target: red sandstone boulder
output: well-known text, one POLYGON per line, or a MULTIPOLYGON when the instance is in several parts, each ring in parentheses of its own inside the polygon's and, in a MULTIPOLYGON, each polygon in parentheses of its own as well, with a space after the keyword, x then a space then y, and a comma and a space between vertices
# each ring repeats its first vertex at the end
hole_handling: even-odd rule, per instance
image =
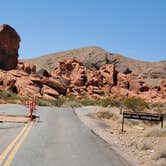
POLYGON ((36 66, 32 64, 30 64, 26 62, 24 62, 18 61, 17 67, 17 71, 18 70, 24 71, 29 74, 33 74, 36 73, 36 66))
POLYGON ((4 70, 8 70, 15 69, 17 65, 18 53, 19 46, 20 40, 20 38, 18 34, 13 28, 8 25, 2 25, 4 26, 0 26, 0 69, 4 70))
POLYGON ((61 82, 60 81, 53 78, 52 77, 48 78, 44 77, 44 79, 43 77, 41 81, 43 85, 46 85, 57 91, 59 94, 66 95, 67 87, 61 82))
MULTIPOLYGON (((164 79, 160 84, 161 93, 162 93, 165 98, 166 98, 166 79, 164 79)), ((166 101, 165 100, 165 102, 166 102, 166 101)))
POLYGON ((50 86, 44 85, 43 86, 41 90, 41 92, 44 98, 49 99, 54 99, 58 97, 59 95, 59 93, 55 90, 54 89, 49 87, 50 86))
POLYGON ((118 73, 115 69, 115 66, 111 64, 107 64, 103 66, 99 69, 98 73, 102 75, 103 83, 103 84, 107 84, 111 86, 116 86, 117 84, 117 80, 118 82, 117 77, 118 73))

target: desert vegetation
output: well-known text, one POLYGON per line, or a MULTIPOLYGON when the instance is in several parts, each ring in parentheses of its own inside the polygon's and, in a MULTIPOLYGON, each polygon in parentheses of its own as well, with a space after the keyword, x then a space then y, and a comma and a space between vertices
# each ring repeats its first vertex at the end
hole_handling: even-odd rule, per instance
POLYGON ((8 91, 4 90, 0 90, 0 97, 1 103, 5 103, 18 104, 22 104, 23 103, 23 99, 24 100, 27 98, 18 95, 14 93, 12 93, 8 91))

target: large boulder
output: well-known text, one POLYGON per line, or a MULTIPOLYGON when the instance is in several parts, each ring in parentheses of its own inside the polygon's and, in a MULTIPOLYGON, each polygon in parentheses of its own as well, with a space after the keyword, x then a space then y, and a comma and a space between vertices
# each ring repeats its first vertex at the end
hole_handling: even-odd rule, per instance
POLYGON ((18 53, 19 46, 20 40, 20 38, 18 34, 13 28, 8 25, 4 24, 3 26, 0 26, 0 69, 4 70, 8 70, 15 69, 17 65, 18 53))
POLYGON ((17 68, 19 70, 24 71, 29 74, 33 74, 36 73, 36 66, 32 64, 26 62, 18 61, 17 68))

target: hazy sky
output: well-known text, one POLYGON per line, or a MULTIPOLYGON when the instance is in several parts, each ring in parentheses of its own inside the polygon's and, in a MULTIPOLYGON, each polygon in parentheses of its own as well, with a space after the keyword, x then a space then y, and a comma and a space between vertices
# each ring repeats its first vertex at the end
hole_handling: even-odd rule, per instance
POLYGON ((20 58, 29 58, 60 51, 88 46, 99 46, 110 52, 114 52, 122 54, 126 56, 138 59, 152 61, 166 60, 166 0, 26 0, 3 0, 0 4, 0 25, 5 23, 11 25, 21 36, 20 58))

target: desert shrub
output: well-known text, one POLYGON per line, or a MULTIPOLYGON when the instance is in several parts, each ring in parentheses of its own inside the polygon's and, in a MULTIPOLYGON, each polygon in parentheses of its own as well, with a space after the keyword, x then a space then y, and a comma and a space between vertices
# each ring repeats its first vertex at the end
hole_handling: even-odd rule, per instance
POLYGON ((120 102, 117 98, 113 97, 115 98, 111 98, 107 97, 101 100, 97 100, 96 102, 96 106, 97 105, 104 107, 108 107, 110 106, 115 107, 113 106, 118 107, 119 107, 121 103, 120 102))
POLYGON ((117 107, 120 107, 121 105, 121 101, 117 98, 112 98, 111 101, 111 106, 115 107, 113 106, 117 107))
POLYGON ((103 107, 107 107, 112 105, 112 103, 110 99, 111 98, 103 98, 105 99, 101 100, 100 105, 103 107))
POLYGON ((24 98, 25 97, 22 97, 14 93, 10 93, 10 92, 5 90, 1 90, 0 93, 0 98, 6 101, 8 102, 6 103, 19 104, 17 103, 21 104, 23 102, 24 98))
POLYGON ((101 102, 98 102, 100 106, 105 107, 111 106, 111 99, 107 97, 101 100, 99 101, 101 102))
POLYGON ((155 160, 166 159, 166 145, 161 145, 163 146, 159 146, 156 151, 154 155, 153 156, 154 161, 155 160))
POLYGON ((142 145, 141 150, 152 150, 153 148, 153 143, 149 142, 144 142, 142 145))
POLYGON ((166 137, 166 129, 162 128, 152 128, 152 129, 146 132, 145 135, 147 137, 166 137))
POLYGON ((89 106, 89 105, 93 106, 98 104, 98 101, 97 100, 93 100, 88 98, 83 98, 79 100, 80 104, 84 106, 89 106))
POLYGON ((146 108, 149 108, 149 105, 148 104, 144 99, 132 97, 133 98, 127 98, 124 102, 125 107, 126 107, 131 110, 134 111, 142 111, 146 108))
POLYGON ((54 106, 60 107, 61 106, 65 103, 66 99, 62 97, 60 97, 54 100, 52 100, 51 104, 54 106))
POLYGON ((110 110, 105 111, 97 112, 96 114, 98 118, 108 119, 117 120, 119 118, 114 111, 110 110))
POLYGON ((0 93, 1 94, 1 98, 5 100, 6 98, 7 100, 7 98, 12 96, 11 93, 5 90, 1 90, 0 93))
POLYGON ((62 104, 66 107, 81 107, 81 105, 79 101, 77 100, 68 100, 64 102, 66 103, 62 104))
POLYGON ((98 112, 97 115, 98 118, 109 119, 113 117, 114 115, 114 114, 107 111, 105 112, 98 112))
POLYGON ((163 103, 152 103, 151 105, 150 103, 150 108, 153 109, 154 112, 159 113, 166 113, 166 102, 165 104, 163 103))
POLYGON ((10 95, 12 96, 7 97, 7 100, 18 100, 23 101, 24 99, 24 98, 18 95, 14 94, 10 95))
POLYGON ((133 126, 137 126, 141 123, 140 122, 139 120, 131 119, 126 119, 125 122, 125 124, 131 127, 133 126))
POLYGON ((37 105, 42 106, 51 106, 51 102, 47 100, 42 99, 38 99, 37 101, 37 105))

